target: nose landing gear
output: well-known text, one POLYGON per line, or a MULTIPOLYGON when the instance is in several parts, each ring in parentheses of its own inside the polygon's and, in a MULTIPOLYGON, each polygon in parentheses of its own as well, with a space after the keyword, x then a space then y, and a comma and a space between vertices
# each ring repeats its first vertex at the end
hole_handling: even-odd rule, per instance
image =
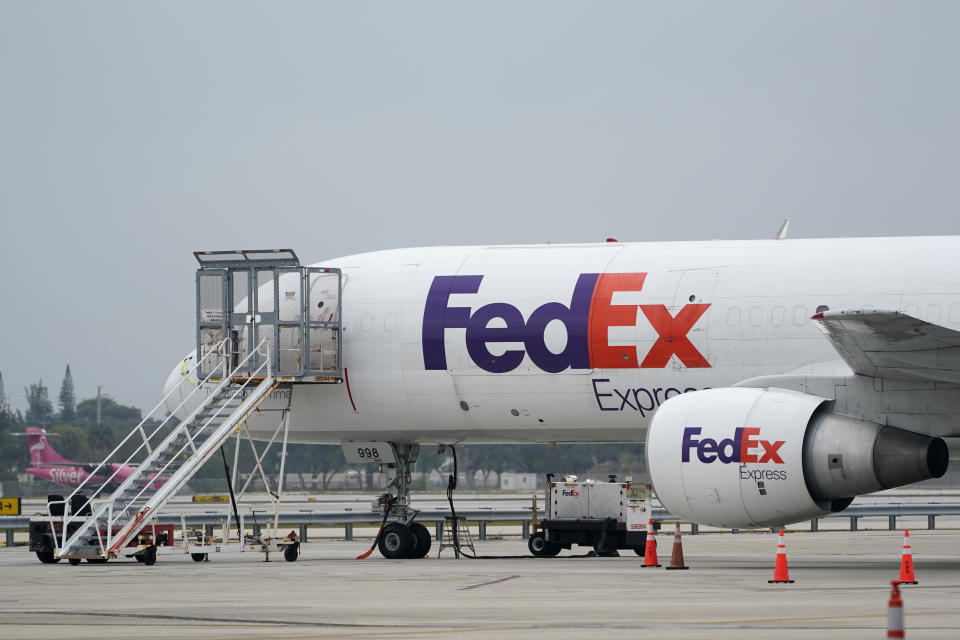
POLYGON ((343 451, 348 462, 375 462, 380 464, 392 478, 373 506, 385 514, 386 523, 380 533, 376 546, 384 557, 390 559, 417 559, 425 557, 431 549, 432 537, 429 530, 423 525, 414 521, 418 513, 410 505, 410 485, 411 481, 410 466, 418 457, 420 445, 379 442, 343 442, 343 451))

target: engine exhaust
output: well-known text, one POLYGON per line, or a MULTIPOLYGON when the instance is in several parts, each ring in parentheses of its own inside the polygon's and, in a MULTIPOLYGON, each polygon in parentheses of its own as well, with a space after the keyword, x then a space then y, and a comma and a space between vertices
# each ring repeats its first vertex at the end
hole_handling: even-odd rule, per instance
POLYGON ((943 476, 947 469, 949 461, 948 447, 942 439, 823 411, 813 416, 804 437, 803 454, 804 478, 811 496, 825 509, 839 511, 846 507, 855 496, 943 476))

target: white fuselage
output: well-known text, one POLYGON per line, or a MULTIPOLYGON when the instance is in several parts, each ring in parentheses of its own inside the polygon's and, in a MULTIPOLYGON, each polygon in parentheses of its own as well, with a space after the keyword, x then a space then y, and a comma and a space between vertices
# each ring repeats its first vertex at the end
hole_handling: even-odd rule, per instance
MULTIPOLYGON (((333 443, 363 439, 437 443, 468 442, 559 442, 642 441, 652 413, 669 397, 692 390, 730 386, 753 377, 805 371, 843 374, 850 372, 810 317, 821 307, 898 310, 933 323, 960 330, 960 237, 891 238, 447 247, 404 249, 355 255, 321 263, 343 269, 342 318, 342 358, 347 384, 298 384, 293 391, 290 437, 292 441, 333 443)), ((277 426, 271 412, 249 424, 263 438, 277 426)), ((263 408, 287 406, 284 397, 269 400, 263 408)))

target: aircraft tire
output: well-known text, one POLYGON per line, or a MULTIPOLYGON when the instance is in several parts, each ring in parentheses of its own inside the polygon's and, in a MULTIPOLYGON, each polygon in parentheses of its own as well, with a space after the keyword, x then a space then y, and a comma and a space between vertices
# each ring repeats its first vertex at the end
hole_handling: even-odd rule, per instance
POLYGON ((299 555, 299 544, 297 543, 295 544, 291 544, 285 547, 283 551, 284 559, 288 562, 294 562, 298 559, 299 555))
POLYGON ((76 566, 80 564, 81 564, 82 559, 80 558, 68 558, 68 561, 71 566, 76 566))
POLYGON ((408 526, 413 535, 415 540, 415 544, 409 556, 411 559, 419 559, 425 557, 430 551, 432 544, 432 537, 428 529, 422 523, 414 522, 408 526))
POLYGON ((409 558, 415 543, 415 536, 407 526, 397 523, 389 523, 383 528, 378 545, 380 552, 385 558, 393 559, 409 558))
MULTIPOLYGON (((195 562, 202 562, 207 559, 207 553, 191 553, 191 559, 195 562)), ((138 560, 140 559, 138 556, 138 560)))
POLYGON ((41 562, 46 564, 57 563, 62 559, 55 557, 53 551, 36 551, 36 555, 41 562))

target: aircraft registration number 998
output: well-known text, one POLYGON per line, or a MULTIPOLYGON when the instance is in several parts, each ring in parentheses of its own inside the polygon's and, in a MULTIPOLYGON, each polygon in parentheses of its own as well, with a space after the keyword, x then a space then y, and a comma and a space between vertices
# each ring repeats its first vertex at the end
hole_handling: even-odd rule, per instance
POLYGON ((342 447, 345 458, 348 463, 361 463, 365 462, 388 463, 392 463, 396 462, 392 446, 387 442, 369 442, 350 441, 342 443, 342 447))

